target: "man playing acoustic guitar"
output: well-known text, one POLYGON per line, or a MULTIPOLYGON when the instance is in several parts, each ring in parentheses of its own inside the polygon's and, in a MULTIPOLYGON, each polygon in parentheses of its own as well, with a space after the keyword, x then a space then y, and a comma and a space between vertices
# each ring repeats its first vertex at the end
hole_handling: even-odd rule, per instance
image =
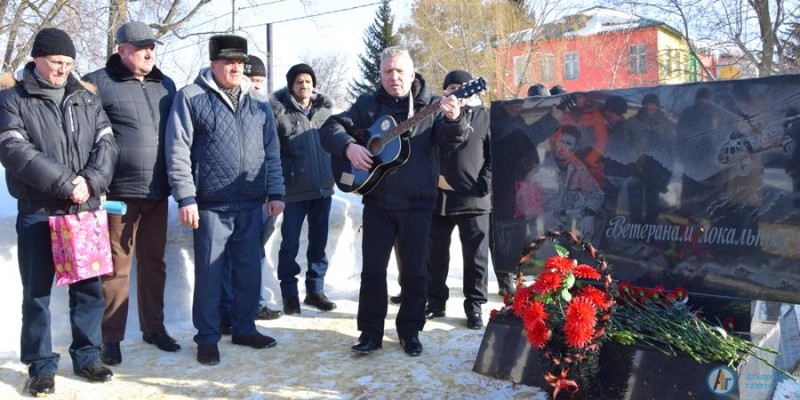
MULTIPOLYGON (((320 131, 323 146, 338 162, 347 161, 358 171, 371 171, 379 168, 384 159, 378 150, 368 151, 362 138, 357 142, 358 131, 365 128, 383 130, 391 123, 384 120, 375 127, 370 126, 381 117, 390 116, 396 121, 406 121, 415 115, 429 112, 426 107, 439 107, 433 118, 421 119, 416 125, 392 141, 404 148, 394 160, 397 165, 383 176, 364 196, 361 287, 357 320, 360 336, 352 351, 361 354, 367 354, 381 348, 388 305, 387 286, 387 268, 393 246, 396 254, 398 265, 402 265, 400 281, 403 297, 396 320, 396 327, 402 348, 410 356, 419 356, 424 348, 417 337, 425 323, 425 308, 427 296, 426 265, 430 224, 437 194, 439 147, 454 150, 467 140, 468 134, 466 123, 462 118, 460 106, 455 96, 448 96, 432 104, 432 95, 421 75, 415 74, 413 62, 405 49, 398 47, 388 47, 381 54, 381 86, 375 94, 361 96, 349 109, 328 119, 320 131)), ((352 173, 334 173, 337 185, 352 178, 352 173)))

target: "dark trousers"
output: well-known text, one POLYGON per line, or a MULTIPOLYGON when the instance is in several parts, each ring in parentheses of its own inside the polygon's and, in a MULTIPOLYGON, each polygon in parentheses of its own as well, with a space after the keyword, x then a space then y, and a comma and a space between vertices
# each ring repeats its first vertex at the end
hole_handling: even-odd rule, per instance
POLYGON ((137 262, 137 300, 140 330, 146 333, 154 333, 164 331, 164 294, 166 278, 166 264, 164 260, 167 230, 168 202, 166 198, 157 200, 149 199, 122 199, 128 206, 126 215, 115 215, 109 214, 108 218, 114 273, 103 277, 103 294, 105 301, 105 312, 102 324, 103 339, 105 343, 123 341, 125 333, 128 313, 129 281, 133 254, 135 250, 137 262))
POLYGON ((282 238, 279 253, 277 273, 283 298, 298 296, 297 276, 302 270, 296 259, 300 246, 300 238, 303 222, 308 217, 308 244, 306 253, 307 263, 307 270, 305 280, 306 294, 322 293, 324 289, 324 278, 329 265, 325 252, 328 236, 329 219, 332 200, 331 196, 319 199, 287 203, 283 212, 283 220, 281 228, 282 238))
POLYGON ((194 230, 195 278, 193 301, 193 323, 198 332, 193 339, 198 344, 216 344, 220 339, 219 325, 220 321, 220 303, 226 260, 230 260, 230 274, 233 296, 230 317, 234 335, 249 336, 257 333, 253 318, 258 310, 261 280, 261 252, 260 244, 261 226, 261 207, 256 207, 249 209, 234 211, 199 210, 200 226, 194 230))
POLYGON ((428 306, 432 308, 444 309, 449 296, 449 289, 446 283, 449 270, 451 237, 454 229, 458 227, 462 250, 463 268, 463 280, 464 310, 466 314, 481 312, 481 305, 487 303, 487 294, 489 230, 489 214, 447 216, 433 215, 431 224, 430 241, 430 253, 428 259, 428 306))
MULTIPOLYGON (((18 260, 23 291, 20 360, 27 365, 30 377, 56 372, 58 368, 59 354, 52 352, 51 333, 50 297, 55 275, 47 213, 19 213, 17 219, 16 227, 18 238, 18 260)), ((101 323, 104 307, 101 278, 93 278, 70 284, 68 290, 72 341, 69 350, 74 368, 82 368, 99 362, 99 352, 101 341, 101 323)))
MULTIPOLYGON (((221 325, 227 326, 231 326, 230 314, 233 298, 233 290, 231 280, 231 263, 229 255, 225 262, 223 272, 222 287, 220 307, 220 317, 221 325)), ((262 235, 260 251, 262 263, 266 255, 264 248, 266 241, 265 237, 268 239, 274 229, 274 217, 268 217, 266 211, 262 206, 262 235)), ((264 298, 259 297, 259 301, 264 298)))
POLYGON ((372 206, 365 205, 363 215, 362 267, 357 322, 361 337, 382 340, 388 305, 387 282, 387 267, 393 247, 401 270, 400 279, 402 298, 399 311, 396 318, 396 327, 399 338, 415 336, 423 329, 425 322, 424 313, 427 296, 427 278, 426 263, 431 215, 431 210, 388 210, 372 206))

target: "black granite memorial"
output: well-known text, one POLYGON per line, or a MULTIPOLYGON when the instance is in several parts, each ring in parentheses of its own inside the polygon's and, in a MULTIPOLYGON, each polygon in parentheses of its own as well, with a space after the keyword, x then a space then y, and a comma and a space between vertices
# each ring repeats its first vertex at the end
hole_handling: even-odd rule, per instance
MULTIPOLYGON (((781 343, 797 338, 797 325, 786 331, 787 312, 763 312, 762 306, 771 302, 800 303, 800 269, 796 268, 800 254, 800 148, 800 76, 776 76, 766 78, 576 93, 493 102, 491 109, 493 176, 492 256, 495 270, 515 272, 523 248, 546 230, 570 230, 584 237, 603 252, 610 265, 614 279, 648 287, 687 288, 693 306, 701 308, 708 321, 733 321, 736 333, 780 352, 781 343)), ((699 364, 685 357, 668 357, 640 346, 628 348, 609 342, 601 353, 601 370, 630 370, 625 385, 609 381, 608 387, 624 388, 607 398, 718 398, 720 391, 707 384, 710 371, 723 375, 718 366, 699 364)), ((531 350, 514 318, 491 318, 474 369, 487 375, 547 388, 538 371, 536 350, 531 350)), ((727 398, 768 399, 779 377, 772 369, 752 360, 732 370, 738 385, 724 394, 727 398)), ((793 369, 796 358, 783 361, 785 368, 793 369)))

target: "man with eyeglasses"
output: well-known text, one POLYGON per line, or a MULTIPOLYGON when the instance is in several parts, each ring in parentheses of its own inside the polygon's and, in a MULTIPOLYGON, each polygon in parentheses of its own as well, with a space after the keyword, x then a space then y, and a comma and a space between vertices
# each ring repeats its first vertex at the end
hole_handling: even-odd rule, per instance
POLYGON ((175 84, 156 67, 155 45, 161 43, 155 37, 150 27, 141 22, 131 21, 123 24, 116 33, 117 53, 111 56, 104 67, 83 77, 97 86, 103 107, 112 123, 115 138, 122 151, 108 195, 109 199, 123 201, 128 205, 126 215, 108 215, 114 273, 103 277, 103 291, 106 307, 102 323, 103 341, 101 360, 108 365, 116 365, 122 362, 120 342, 124 339, 127 321, 129 292, 129 279, 134 249, 137 261, 137 298, 140 330, 144 341, 166 352, 177 352, 181 347, 167 332, 164 325, 164 296, 166 277, 165 248, 166 244, 169 186, 167 179, 163 145, 167 114, 176 90, 175 84))
MULTIPOLYGON (((13 77, 7 73, 0 80, 0 144, 0 161, 5 169, 8 191, 16 199, 18 212, 16 224, 18 260, 22 286, 22 324, 20 346, 20 360, 28 366, 26 389, 32 396, 39 397, 54 393, 56 373, 60 356, 52 351, 51 334, 50 296, 55 272, 48 219, 52 215, 74 214, 98 209, 111 181, 118 153, 110 123, 97 98, 71 73, 76 53, 72 40, 67 33, 56 28, 45 28, 38 32, 33 42, 31 53, 33 60, 13 77)), ((69 311, 72 339, 69 349, 74 373, 92 382, 105 382, 112 379, 113 373, 100 362, 101 328, 104 306, 101 279, 96 277, 69 284, 69 311)))

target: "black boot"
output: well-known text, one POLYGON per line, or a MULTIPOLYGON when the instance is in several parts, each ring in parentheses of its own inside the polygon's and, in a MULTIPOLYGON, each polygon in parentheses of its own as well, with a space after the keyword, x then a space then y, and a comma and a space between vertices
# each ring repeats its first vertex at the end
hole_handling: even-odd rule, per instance
POLYGON ((48 374, 44 374, 32 377, 29 378, 27 383, 28 389, 30 393, 33 397, 42 397, 55 392, 54 374, 50 373, 48 374))
POLYGON ((336 309, 336 304, 332 302, 326 297, 324 293, 312 293, 307 295, 304 301, 304 304, 309 305, 318 309, 322 311, 330 311, 336 309))
POLYGON ((259 310, 256 315, 255 320, 274 320, 279 318, 284 314, 279 310, 273 310, 266 306, 262 306, 259 310))
POLYGON ((170 352, 175 352, 181 349, 181 347, 174 338, 170 337, 166 331, 151 333, 143 333, 143 341, 149 344, 153 344, 158 348, 163 351, 170 352))
POLYGON ((102 344, 100 358, 103 363, 111 366, 120 364, 122 360, 120 346, 120 342, 111 342, 102 344))
POLYGON ((85 367, 79 368, 75 368, 73 371, 75 375, 82 377, 93 383, 97 383, 106 382, 110 381, 113 377, 113 372, 99 362, 85 367))
POLYGON ((287 297, 283 298, 284 310, 284 315, 300 315, 301 313, 299 298, 298 296, 287 297))

